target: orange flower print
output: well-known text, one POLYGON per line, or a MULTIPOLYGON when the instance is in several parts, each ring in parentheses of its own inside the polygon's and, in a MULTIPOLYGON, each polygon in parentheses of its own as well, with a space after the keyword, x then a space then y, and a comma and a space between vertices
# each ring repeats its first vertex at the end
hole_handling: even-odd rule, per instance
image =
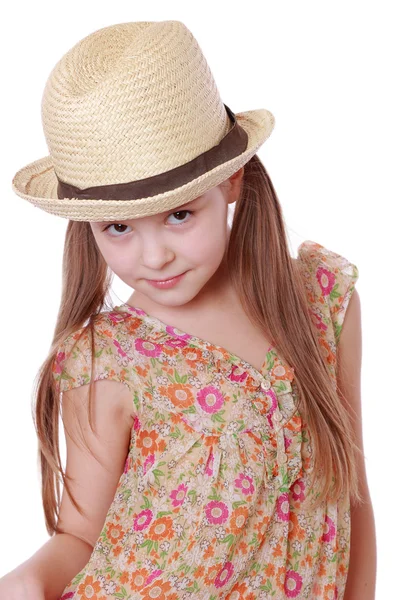
POLYGON ((249 512, 247 507, 243 506, 236 509, 232 512, 229 523, 232 533, 236 535, 240 534, 247 520, 249 512))
POLYGON ((182 349, 182 353, 191 368, 195 368, 196 367, 196 363, 201 361, 202 357, 202 353, 200 349, 192 347, 187 347, 182 349))
POLYGON ((121 526, 122 525, 117 525, 112 522, 107 524, 107 537, 110 541, 112 545, 116 545, 118 541, 122 538, 125 532, 123 530, 121 526))
POLYGON ((144 586, 147 579, 149 575, 149 571, 144 568, 142 568, 132 572, 130 581, 130 585, 133 590, 141 590, 144 586))
POLYGON ((160 579, 156 579, 151 586, 146 589, 143 595, 143 600, 162 600, 166 599, 171 600, 171 595, 167 593, 171 590, 171 584, 167 581, 165 582, 160 579))
POLYGON ((207 573, 205 577, 205 583, 208 585, 214 585, 214 583, 215 579, 221 570, 221 569, 220 565, 213 565, 208 568, 207 573))
POLYGON ((100 582, 96 581, 96 582, 93 581, 94 577, 87 575, 83 583, 78 586, 78 592, 83 600, 101 600, 102 596, 98 594, 101 590, 100 582))
POLYGON ((142 430, 137 435, 136 443, 137 447, 142 449, 142 453, 146 456, 154 453, 158 450, 156 441, 158 437, 158 433, 156 431, 152 431, 142 430))
POLYGON ((245 597, 245 593, 249 590, 245 582, 240 582, 242 583, 235 583, 232 589, 226 597, 226 600, 240 600, 245 597))
POLYGON ((173 523, 172 519, 167 516, 163 516, 153 522, 149 530, 148 534, 150 538, 157 541, 166 539, 170 539, 174 536, 174 532, 172 527, 173 523))
POLYGON ((337 584, 331 583, 324 586, 324 597, 328 600, 336 600, 338 597, 338 589, 336 585, 337 584))
POLYGON ((175 383, 167 386, 160 386, 159 390, 161 394, 167 397, 172 403, 175 407, 181 409, 188 408, 193 405, 194 401, 194 395, 191 386, 179 383, 175 383))

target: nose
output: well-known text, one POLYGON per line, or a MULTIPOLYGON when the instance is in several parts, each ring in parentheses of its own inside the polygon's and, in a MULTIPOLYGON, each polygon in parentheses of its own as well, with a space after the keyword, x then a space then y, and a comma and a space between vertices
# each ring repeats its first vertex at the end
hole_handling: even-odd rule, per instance
POLYGON ((174 253, 171 249, 166 247, 163 241, 154 237, 143 242, 141 261, 143 266, 155 270, 160 271, 163 267, 174 259, 174 253))

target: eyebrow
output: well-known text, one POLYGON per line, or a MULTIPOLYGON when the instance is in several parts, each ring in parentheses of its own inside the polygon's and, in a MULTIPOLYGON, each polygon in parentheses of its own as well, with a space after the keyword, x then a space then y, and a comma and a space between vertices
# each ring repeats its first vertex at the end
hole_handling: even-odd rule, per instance
MULTIPOLYGON (((155 213, 155 215, 150 216, 161 216, 162 214, 166 215, 175 212, 189 208, 204 196, 203 194, 188 202, 179 206, 170 209, 161 213, 155 213)), ((126 218, 128 219, 122 219, 118 220, 118 219, 104 221, 98 222, 94 222, 95 225, 99 227, 103 225, 126 222, 136 219, 132 219, 126 218)))

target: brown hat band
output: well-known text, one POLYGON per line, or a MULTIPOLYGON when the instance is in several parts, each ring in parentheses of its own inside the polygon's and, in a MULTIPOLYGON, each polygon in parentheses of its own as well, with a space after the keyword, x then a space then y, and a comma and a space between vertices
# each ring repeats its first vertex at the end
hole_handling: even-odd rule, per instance
POLYGON ((57 193, 59 199, 70 198, 113 200, 134 200, 159 194, 179 187, 237 156, 246 150, 248 142, 248 134, 238 123, 235 115, 228 106, 224 104, 233 126, 220 142, 220 143, 190 161, 171 170, 143 179, 131 182, 90 187, 83 190, 61 181, 57 176, 58 182, 57 193))

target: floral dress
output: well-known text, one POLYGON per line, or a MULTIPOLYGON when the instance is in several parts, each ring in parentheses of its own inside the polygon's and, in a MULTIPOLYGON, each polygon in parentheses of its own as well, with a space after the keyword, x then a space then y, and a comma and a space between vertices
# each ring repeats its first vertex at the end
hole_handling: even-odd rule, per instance
MULTIPOLYGON (((128 456, 101 532, 87 563, 65 588, 61 598, 101 600, 118 598, 127 600, 176 599, 210 600, 223 599, 343 599, 348 569, 350 549, 350 506, 348 496, 335 503, 328 501, 316 510, 307 510, 303 504, 309 486, 312 451, 309 433, 296 406, 296 385, 293 368, 284 362, 274 347, 270 347, 260 371, 228 350, 175 328, 128 304, 123 304, 103 313, 95 328, 94 380, 107 379, 124 383, 131 390, 134 413, 128 456)), ((313 241, 305 241, 298 247, 298 258, 313 318, 333 379, 335 375, 336 349, 346 310, 358 276, 357 267, 345 258, 313 241)), ((89 334, 82 328, 70 335, 59 349, 53 368, 61 392, 90 383, 91 351, 89 334)))

